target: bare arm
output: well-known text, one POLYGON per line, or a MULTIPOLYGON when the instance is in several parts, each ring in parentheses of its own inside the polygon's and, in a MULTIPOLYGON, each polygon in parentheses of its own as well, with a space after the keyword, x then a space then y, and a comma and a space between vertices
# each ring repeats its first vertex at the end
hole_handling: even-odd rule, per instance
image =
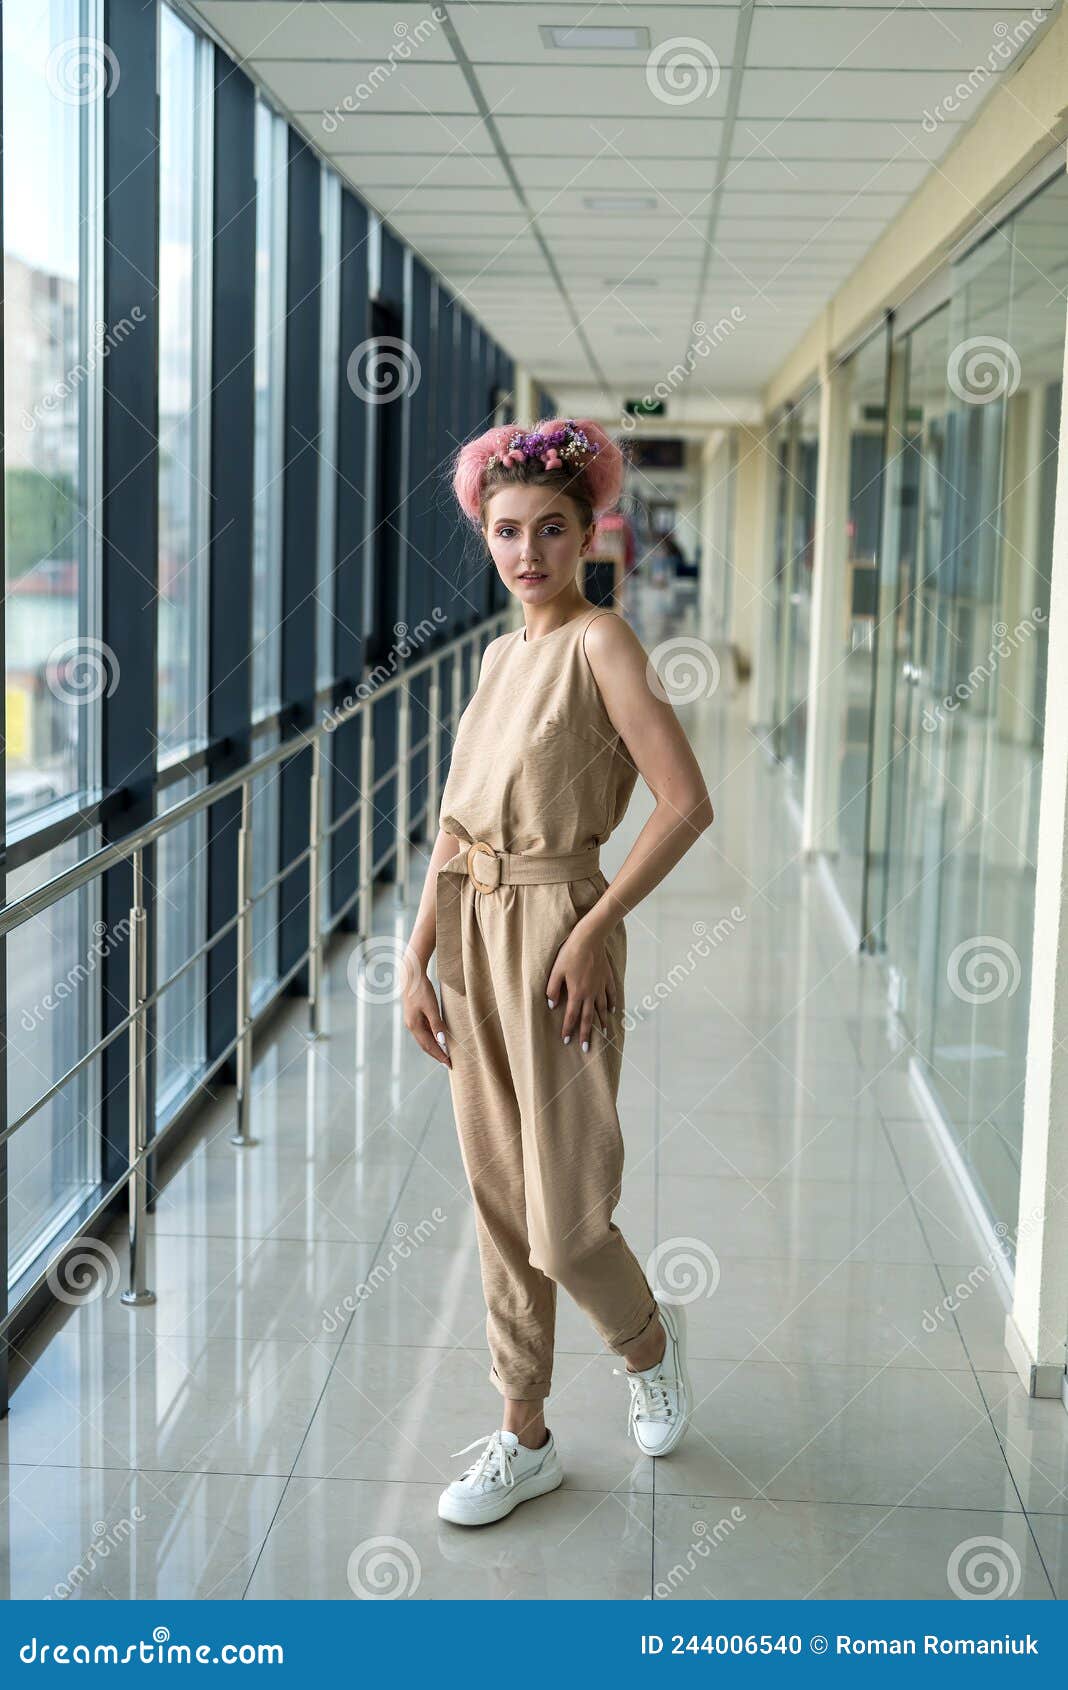
MULTIPOLYGON (((437 997, 427 975, 427 966, 436 947, 436 898, 437 876, 443 864, 456 855, 461 846, 459 839, 440 828, 429 860, 416 917, 405 951, 406 981, 404 992, 404 1013, 406 1025, 420 1046, 428 1055, 450 1067, 445 1030, 437 997)), ((478 684, 486 672, 488 656, 497 644, 496 640, 490 642, 483 654, 478 684)))
POLYGON ((435 907, 437 874, 441 866, 458 852, 462 841, 440 828, 431 854, 416 917, 408 943, 408 952, 424 973, 436 946, 436 911, 435 907))
POLYGON ((624 862, 602 897, 579 924, 588 934, 603 939, 621 918, 655 888, 714 819, 713 807, 697 759, 672 706, 650 680, 649 658, 633 630, 618 615, 596 617, 585 633, 585 649, 610 719, 621 735, 641 775, 657 801, 624 862))

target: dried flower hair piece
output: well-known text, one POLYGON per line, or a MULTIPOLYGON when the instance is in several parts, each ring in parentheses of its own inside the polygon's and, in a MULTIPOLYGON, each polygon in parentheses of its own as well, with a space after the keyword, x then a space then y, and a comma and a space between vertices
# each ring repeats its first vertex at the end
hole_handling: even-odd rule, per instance
POLYGON ((464 444, 455 455, 452 478, 454 491, 462 510, 476 527, 480 526, 485 477, 489 471, 508 470, 535 459, 547 470, 563 470, 575 478, 574 486, 587 497, 596 518, 614 508, 620 496, 624 478, 624 460, 617 442, 595 421, 557 418, 544 421, 531 431, 513 425, 495 426, 464 444))
POLYGON ((527 432, 517 431, 511 438, 504 453, 494 453, 487 459, 487 467, 497 464, 508 466, 535 458, 540 460, 546 470, 565 468, 581 469, 601 449, 573 419, 565 419, 563 424, 550 432, 535 431, 527 432))

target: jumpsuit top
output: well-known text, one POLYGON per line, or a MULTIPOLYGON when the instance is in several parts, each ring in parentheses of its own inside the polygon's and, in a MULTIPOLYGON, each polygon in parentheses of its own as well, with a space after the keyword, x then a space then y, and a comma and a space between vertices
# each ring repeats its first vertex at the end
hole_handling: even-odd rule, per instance
MULTIPOLYGON (((458 850, 480 839, 497 852, 555 856, 581 852, 605 843, 626 812, 639 771, 608 713, 585 652, 584 632, 595 616, 615 613, 596 606, 530 643, 523 626, 499 638, 487 651, 482 679, 459 721, 439 813, 439 827, 459 840, 458 850)), ((568 888, 573 920, 596 902, 608 883, 599 868, 568 888)), ((534 885, 509 889, 523 894, 529 912, 562 888, 534 885)), ((452 880, 451 895, 478 896, 473 885, 441 872, 437 884, 452 880)), ((459 914, 454 907, 445 912, 451 920, 459 914)))

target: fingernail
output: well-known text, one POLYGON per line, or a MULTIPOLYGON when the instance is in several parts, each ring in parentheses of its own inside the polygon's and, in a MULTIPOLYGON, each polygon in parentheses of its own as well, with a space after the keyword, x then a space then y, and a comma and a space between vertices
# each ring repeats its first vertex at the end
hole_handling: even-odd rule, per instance
POLYGON ((589 1041, 583 1041, 581 1048, 584 1053, 588 1052, 589 1048, 589 1041))
POLYGON ((446 1037, 444 1031, 438 1031, 435 1036, 440 1045, 443 1050, 447 1050, 446 1037))
POLYGON ((550 1009, 555 1008, 555 1000, 547 997, 547 1004, 550 1009))
POLYGON ((565 1035, 563 1038, 563 1043, 566 1045, 570 1043, 570 1035, 565 1035))

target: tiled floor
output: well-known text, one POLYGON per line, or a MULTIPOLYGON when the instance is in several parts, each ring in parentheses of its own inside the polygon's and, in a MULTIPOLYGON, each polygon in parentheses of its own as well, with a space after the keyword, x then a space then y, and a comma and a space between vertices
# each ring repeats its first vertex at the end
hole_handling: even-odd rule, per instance
MULTIPOLYGON (((816 872, 800 865, 780 774, 768 766, 726 681, 714 698, 682 711, 717 801, 717 822, 657 892, 627 918, 629 1003, 652 991, 656 1005, 628 1032, 621 1106, 628 1155, 618 1221, 647 1270, 652 1252, 688 1307, 697 1412, 684 1445, 656 1466, 627 1442, 627 1389, 586 1321, 561 1293, 555 1385, 548 1412, 566 1468, 565 1486, 491 1527, 468 1531, 436 1519, 438 1491, 466 1463, 449 1454, 496 1425, 473 1224, 444 1073, 413 1045, 395 1004, 358 1001, 348 980, 349 942, 331 957, 324 1038, 309 1046, 301 1002, 257 1054, 253 1148, 231 1146, 232 1092, 213 1105, 149 1222, 148 1277, 158 1301, 139 1310, 123 1307, 124 1234, 113 1236, 120 1268, 108 1291, 59 1312, 35 1337, 0 1436, 6 1596, 352 1598, 356 1591, 429 1597, 950 1597, 986 1578, 1015 1597, 1068 1596, 1068 1419, 1059 1403, 1027 1400, 1002 1348, 1004 1308, 986 1256, 884 1038, 884 992, 877 965, 849 954, 816 872), (951 1313, 942 1299, 970 1274, 973 1285, 951 1313)), ((613 874, 650 805, 640 783, 627 821, 605 855, 613 874)), ((384 896, 377 931, 404 940, 411 918, 384 896)))

